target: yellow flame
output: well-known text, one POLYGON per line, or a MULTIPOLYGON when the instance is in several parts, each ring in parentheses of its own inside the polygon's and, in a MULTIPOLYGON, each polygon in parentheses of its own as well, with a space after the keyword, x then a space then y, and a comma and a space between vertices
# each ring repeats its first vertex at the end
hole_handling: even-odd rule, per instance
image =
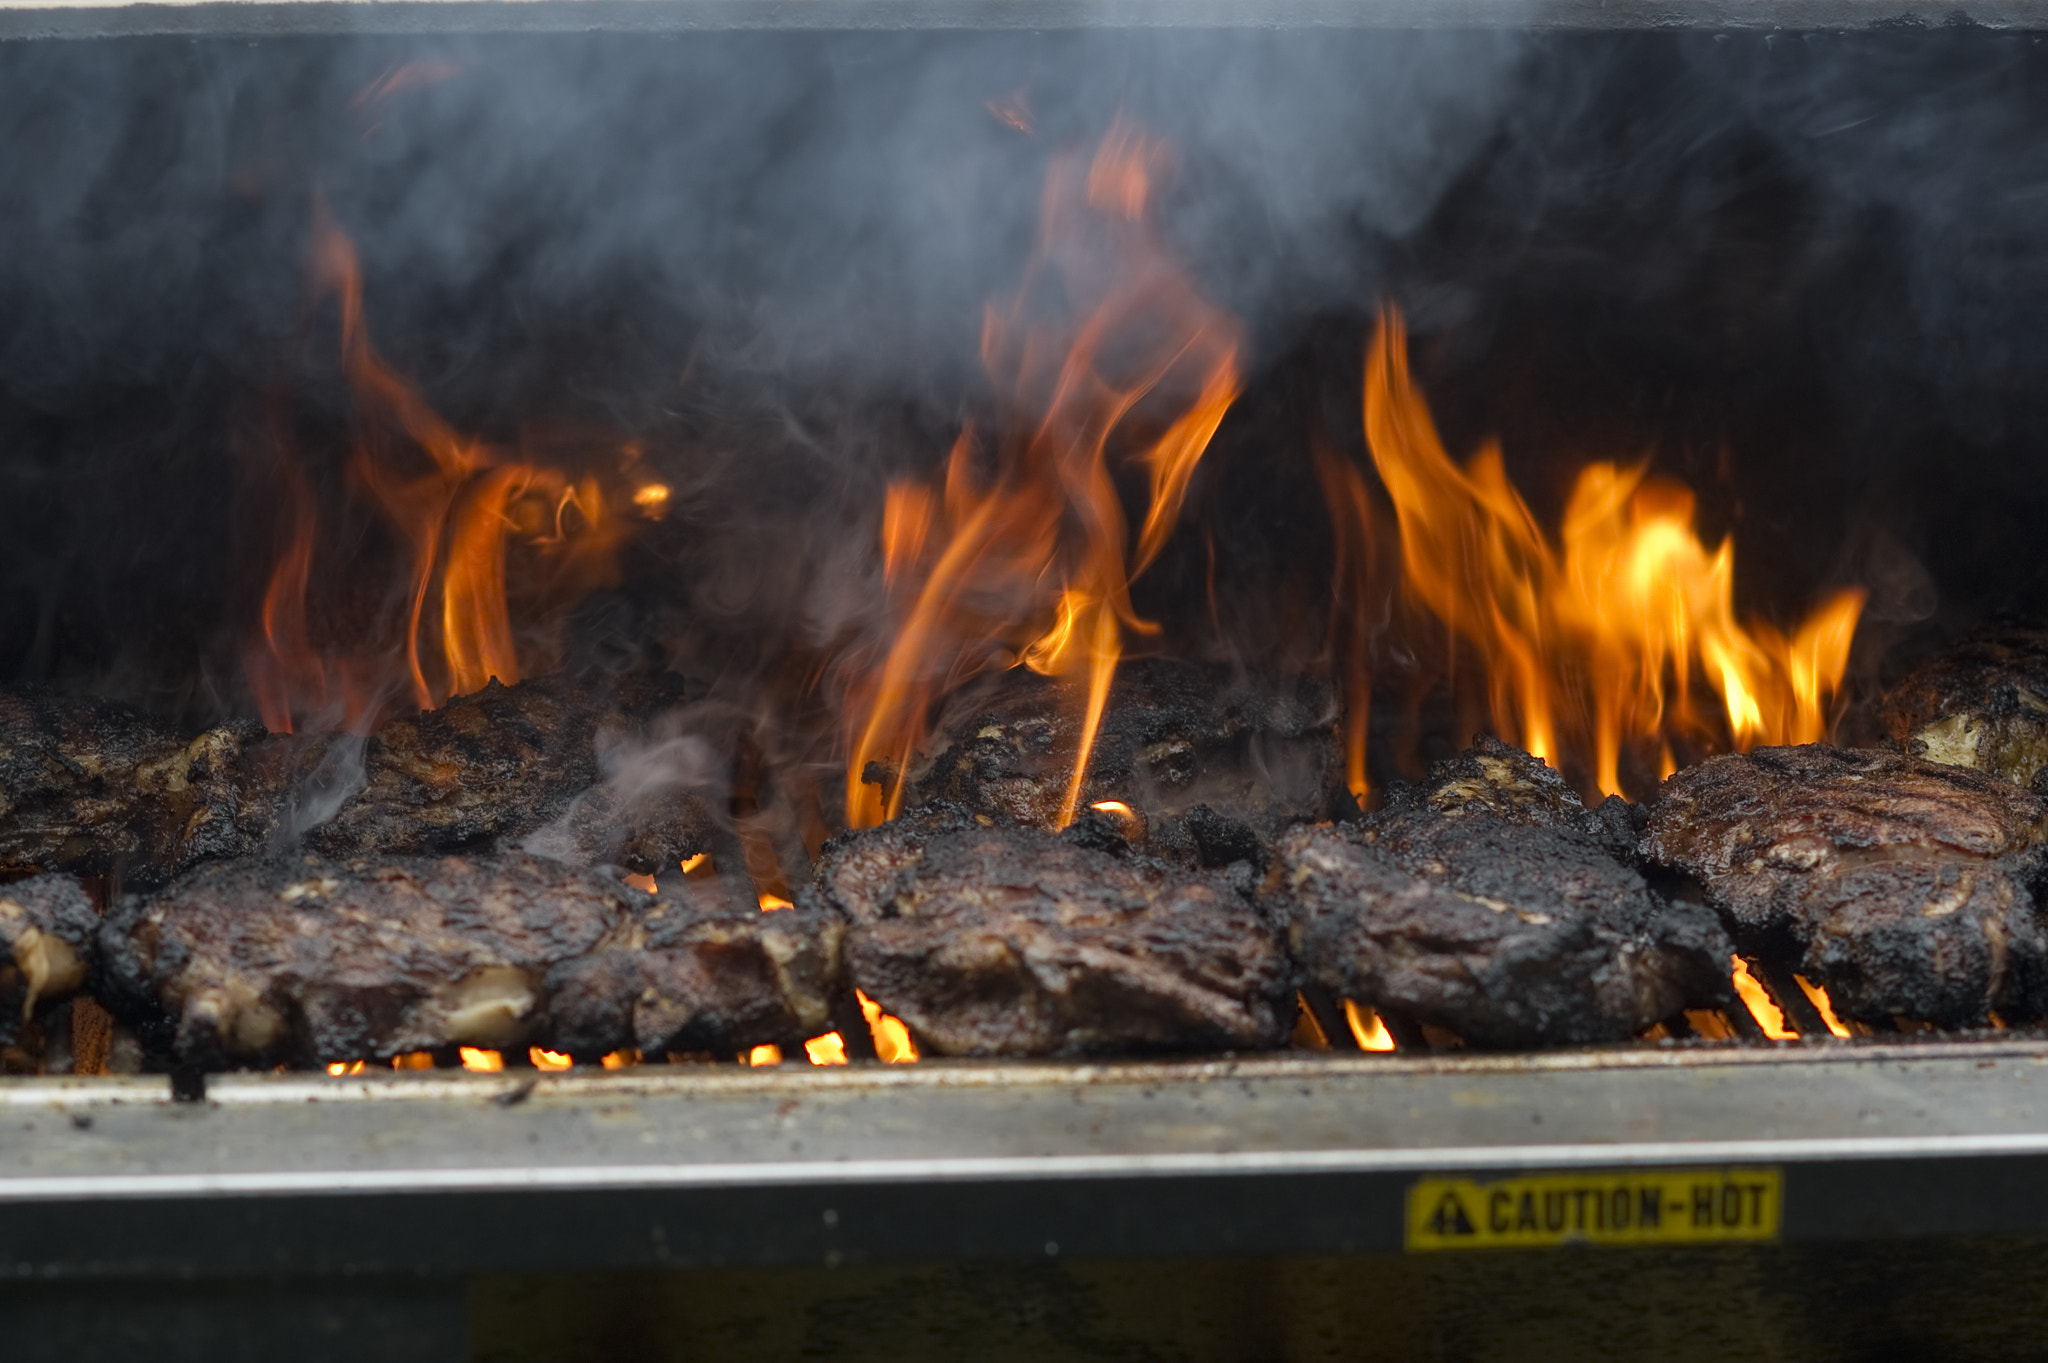
POLYGON ((878 1057, 887 1063, 909 1063, 919 1059, 918 1052, 906 1026, 898 1019, 883 1012, 879 1006, 863 992, 856 991, 857 1001, 872 1034, 878 1057))
POLYGON ((1240 388, 1238 323, 1197 294, 1149 217, 1153 183, 1166 158, 1165 145, 1120 119, 1091 158, 1061 157, 1047 174, 1038 245, 1022 288, 985 313, 981 359, 1002 400, 1005 419, 987 450, 972 427, 962 431, 949 456, 943 493, 902 481, 887 490, 881 526, 884 576, 898 605, 897 624, 881 663, 850 688, 846 798, 848 821, 858 828, 893 818, 931 707, 946 691, 993 667, 1022 664, 1042 673, 1084 679, 1077 748, 1057 823, 1072 822, 1126 633, 1156 633, 1132 608, 1129 585, 1162 551, 1178 518, 1194 471, 1240 388), (1134 547, 1114 465, 1143 468, 1149 496, 1134 547), (882 788, 866 779, 872 763, 888 774, 882 788), (993 478, 979 471, 983 455, 993 453, 993 478))
POLYGON ((461 1047, 459 1053, 462 1066, 466 1070, 481 1072, 501 1072, 505 1065, 499 1051, 468 1047, 461 1047))
POLYGON ((1396 1043, 1375 1009, 1363 1008, 1347 998, 1343 1005, 1348 1025, 1358 1045, 1362 1050, 1374 1052, 1390 1052, 1396 1050, 1396 1043))
POLYGON ((746 1064, 756 1067, 777 1065, 782 1063, 783 1057, 780 1048, 774 1045, 761 1045, 752 1048, 746 1054, 746 1064))
POLYGON ((545 1071, 563 1071, 571 1068, 574 1062, 569 1055, 552 1051, 537 1047, 529 1048, 529 1061, 537 1069, 545 1071))
POLYGON ((820 1066, 848 1064, 848 1059, 843 1038, 836 1031, 806 1040, 804 1044, 807 1056, 811 1064, 820 1066))
POLYGON ((1581 471, 1564 513, 1558 544, 1547 537, 1505 473, 1500 449, 1489 443, 1461 468, 1451 460, 1407 367, 1405 330, 1398 311, 1385 309, 1366 364, 1364 422, 1367 440, 1400 529, 1404 590, 1484 657, 1494 725, 1504 735, 1555 766, 1568 756, 1592 769, 1592 784, 1602 795, 1622 793, 1623 748, 1640 744, 1644 760, 1670 770, 1675 737, 1705 748, 1819 741, 1826 736, 1828 704, 1839 688, 1865 594, 1851 589, 1833 594, 1789 637, 1767 624, 1736 619, 1733 540, 1710 550, 1693 532, 1694 496, 1679 484, 1650 478, 1644 468, 1592 462, 1581 471), (1719 694, 1722 714, 1716 724, 1693 703, 1695 677, 1719 694))
POLYGON ((1830 999, 1823 988, 1810 982, 1802 976, 1795 974, 1793 978, 1797 985, 1812 1003, 1821 1016, 1830 1033, 1839 1038, 1851 1037, 1851 1031, 1836 1015, 1830 999))
POLYGON ((1738 955, 1732 959, 1732 979, 1742 1002, 1755 1019, 1768 1038, 1775 1040, 1797 1039, 1797 1033, 1789 1028, 1782 1013, 1759 982, 1753 976, 1745 960, 1738 955))

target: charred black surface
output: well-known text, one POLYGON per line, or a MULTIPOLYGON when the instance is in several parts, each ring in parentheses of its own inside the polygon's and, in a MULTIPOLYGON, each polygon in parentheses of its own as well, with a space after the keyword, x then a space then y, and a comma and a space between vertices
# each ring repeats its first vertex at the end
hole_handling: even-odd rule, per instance
POLYGON ((1292 977, 1276 930, 1229 876, 1181 870, 1154 858, 1110 851, 952 808, 937 808, 837 839, 827 846, 806 900, 832 908, 851 921, 844 948, 849 981, 909 1026, 921 1049, 933 1054, 1031 1056, 1259 1048, 1281 1045, 1292 1017, 1292 977))
POLYGON ((117 705, 38 692, 0 693, 0 875, 40 872, 113 873, 127 887, 154 889, 201 862, 286 850, 300 843, 334 857, 486 850, 547 831, 546 852, 582 864, 615 863, 648 874, 708 847, 716 815, 699 795, 655 779, 607 780, 598 751, 607 734, 623 734, 681 699, 679 685, 663 677, 571 679, 557 675, 506 687, 494 682, 435 711, 389 722, 367 741, 343 735, 265 735, 253 721, 225 724, 192 736, 117 705))
POLYGON ((25 1025, 42 1010, 73 995, 89 981, 96 955, 94 935, 98 920, 90 901, 74 876, 48 875, 0 886, 0 1048, 15 1042, 25 1025))
POLYGON ((2048 628, 2035 620, 2006 616, 1966 634, 1921 664, 1886 694, 1881 711, 1888 736, 1913 755, 1942 763, 1974 768, 2020 786, 2030 785, 2048 763, 2048 628))
POLYGON ((344 863, 304 854, 205 866, 153 897, 127 896, 101 926, 102 999, 118 1016, 156 1037, 180 1064, 204 1066, 324 1063, 460 1045, 519 1047, 548 1037, 547 975, 556 967, 609 945, 631 942, 646 896, 608 876, 520 852, 483 857, 389 858, 344 863))
POLYGON ((40 690, 0 694, 0 873, 116 873, 137 886, 154 886, 203 859, 246 854, 263 845, 273 814, 266 799, 247 799, 237 767, 246 751, 263 737, 259 724, 226 724, 195 735, 176 731, 124 706, 40 690))
MULTIPOLYGON (((1235 677, 1222 670, 1160 660, 1138 660, 1118 668, 1085 778, 1080 805, 1119 800, 1136 812, 1130 840, 1140 849, 1184 865, 1217 867, 1238 860, 1263 860, 1263 846, 1291 823, 1328 817, 1342 784, 1342 763, 1334 726, 1335 705, 1323 683, 1297 681, 1275 684, 1235 677)), ((940 755, 914 781, 908 806, 945 802, 1043 830, 1057 827, 1081 736, 1082 689, 1018 669, 1003 674, 993 688, 959 704, 934 745, 940 755)))
POLYGON ((487 847, 533 833, 566 818, 566 845, 580 861, 624 863, 645 873, 706 848, 711 810, 693 795, 668 789, 637 802, 630 793, 600 791, 599 734, 681 700, 680 689, 665 678, 577 679, 553 675, 506 687, 495 681, 438 709, 385 724, 365 747, 362 789, 307 835, 307 845, 326 856, 413 854, 487 847))
POLYGON ((598 1055, 629 1048, 654 1056, 664 1051, 732 1053, 758 1044, 792 1047, 832 1029, 835 1006, 841 1001, 840 944, 846 927, 838 917, 812 908, 737 913, 715 885, 694 883, 640 912, 626 942, 556 968, 548 977, 554 1045, 577 1056, 598 1055))
POLYGON ((1698 906, 1665 903, 1612 850, 1630 815, 1618 800, 1588 812, 1557 775, 1531 757, 1491 740, 1436 768, 1426 785, 1400 792, 1365 825, 1300 828, 1284 836, 1268 892, 1291 920, 1293 946, 1314 981, 1335 993, 1451 1030, 1475 1044, 1501 1047, 1625 1040, 1688 1007, 1716 1006, 1728 999, 1727 965, 1733 949, 1710 913, 1698 906))
POLYGON ((1469 750, 1433 766, 1426 782, 1393 786, 1378 824, 1389 826, 1428 828, 1436 826, 1414 817, 1433 812, 1455 820, 1473 816, 1534 829, 1562 830, 1595 842, 1620 861, 1632 862, 1643 813, 1618 796, 1610 796, 1590 810, 1559 773, 1543 761, 1492 736, 1481 736, 1469 750))
POLYGON ((1974 770, 1892 753, 1844 749, 1817 744, 1712 758, 1666 780, 1641 845, 1645 858, 1695 877, 1745 947, 1775 958, 1827 988, 1838 1014, 1872 1022, 1898 1015, 1948 1026, 1982 1024, 1993 1009, 2010 1018, 2038 1018, 2048 1006, 2048 943, 2033 902, 2048 828, 2048 804, 2024 790, 1974 770))

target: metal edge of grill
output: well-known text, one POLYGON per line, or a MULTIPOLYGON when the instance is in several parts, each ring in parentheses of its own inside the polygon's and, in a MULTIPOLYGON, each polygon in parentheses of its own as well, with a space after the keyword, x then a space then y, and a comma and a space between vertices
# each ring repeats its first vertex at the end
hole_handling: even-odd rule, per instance
POLYGON ((1285 1056, 1161 1063, 865 1066, 837 1070, 629 1073, 217 1077, 202 1103, 175 1101, 163 1077, 21 1080, 0 1088, 0 1278, 21 1281, 202 1274, 601 1271, 740 1264, 824 1264, 1065 1254, 1103 1256, 1375 1252, 1402 1248, 1407 1191, 1424 1175, 1487 1178, 1541 1171, 1778 1167, 1785 1177, 1783 1241, 2032 1233, 2048 1220, 2048 1041, 1987 1040, 1762 1048, 1674 1047, 1466 1057, 1285 1056))

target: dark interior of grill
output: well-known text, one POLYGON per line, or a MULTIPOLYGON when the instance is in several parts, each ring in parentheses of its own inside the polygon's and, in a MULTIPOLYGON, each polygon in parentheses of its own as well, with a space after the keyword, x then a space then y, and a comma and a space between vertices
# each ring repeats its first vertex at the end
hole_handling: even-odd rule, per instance
MULTIPOLYGON (((0 46, 0 652, 8 700, 0 860, 20 907, 0 1000, 88 993, 13 1037, 12 1070, 460 1064, 461 1048, 594 1064, 800 1054, 823 1035, 860 1061, 910 1035, 925 1055, 1072 1055, 1371 1046, 1408 1050, 2020 1030, 2048 1009, 2048 945, 2031 917, 2040 806, 2029 770, 1930 776, 1922 723, 1890 724, 1902 678, 1976 627, 2041 609, 2048 332, 2036 39, 1961 27, 1848 34, 1405 32, 714 34, 256 41, 140 39, 0 46), (1347 588, 1361 553, 1393 566, 1402 542, 1359 415, 1391 306, 1447 452, 1461 462, 1492 437, 1536 524, 1557 527, 1587 464, 1646 467, 1692 489, 1701 541, 1735 546, 1735 609, 1788 630, 1831 591, 1863 592, 1854 645, 1825 719, 1851 766, 1743 767, 1734 781, 1883 783, 1957 812, 1850 834, 1915 848, 1911 886, 1842 888, 1826 962, 1777 898, 1716 899, 1708 737, 1670 761, 1702 822, 1672 829, 1652 748, 1623 755, 1625 805, 1603 803, 1584 751, 1543 764, 1489 738, 1487 663, 1448 631, 1404 631, 1392 578, 1347 588), (1000 430, 1020 400, 983 367, 990 318, 1026 275, 1063 165, 1144 129, 1158 242, 1206 307, 1240 327, 1238 390, 1189 477, 1172 531, 1130 586, 1129 627, 1081 811, 1050 751, 1073 741, 1076 683, 998 667, 934 682, 915 763, 849 764, 861 683, 904 630, 878 536, 908 483, 937 490, 962 427, 1000 430), (423 628, 417 561, 446 581, 456 520, 406 519, 430 492, 452 519, 496 472, 519 470, 497 519, 516 685, 405 655, 423 628), (445 953, 400 967, 349 946, 301 958, 331 911, 425 921, 445 953), (1334 521, 1331 468, 1353 469, 1376 507, 1360 550, 1334 521), (284 569, 297 551, 301 644, 326 663, 316 682, 278 645, 284 569), (1533 944, 1541 896, 1603 916, 1533 944), (177 769, 119 810, 105 770, 152 771, 177 769), (1361 782, 1345 791, 1344 725, 1364 714, 1361 782), (1160 796, 1162 762, 1197 770, 1202 798, 1160 796), (1360 926, 1344 905, 1386 901, 1411 917, 1360 926), (1891 986, 1939 956, 1947 983, 1891 986), (867 798, 896 817, 850 833, 867 798)), ((1121 445, 1115 492, 1136 538, 1145 479, 1121 445)))

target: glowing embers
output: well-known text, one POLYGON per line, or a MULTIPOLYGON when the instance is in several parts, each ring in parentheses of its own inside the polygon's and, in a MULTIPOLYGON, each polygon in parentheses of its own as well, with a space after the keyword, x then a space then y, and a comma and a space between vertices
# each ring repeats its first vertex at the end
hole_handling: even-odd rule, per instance
POLYGON ((267 727, 277 733, 308 726, 366 732, 399 696, 419 710, 553 663, 550 623, 585 593, 616 578, 615 553, 634 520, 659 519, 670 507, 667 485, 628 476, 641 451, 633 442, 614 442, 579 469, 511 453, 456 431, 377 354, 363 312, 361 271, 352 243, 323 211, 315 217, 314 284, 339 304, 341 358, 353 406, 353 438, 344 473, 322 469, 295 445, 282 418, 272 421, 257 482, 274 507, 272 553, 253 637, 244 653, 244 675, 267 727))
MULTIPOLYGON (((1715 1009, 1686 1009, 1642 1032, 1638 1040, 1654 1042, 1692 1040, 1712 1042, 1809 1041, 1874 1035, 1870 1027, 1848 1025, 1837 1018, 1825 990, 1798 975, 1780 977, 1737 955, 1730 959, 1730 978, 1738 1003, 1715 1009), (1806 1006, 1791 1008, 1797 1023, 1778 1002, 1795 988, 1806 1006), (1771 983, 1767 986, 1759 976, 1768 973, 1771 983)), ((1396 1013, 1391 1028, 1386 1013, 1349 999, 1342 1000, 1343 1032, 1328 1040, 1322 1023, 1305 998, 1302 1007, 1312 1029, 1313 1049, 1325 1049, 1346 1033, 1356 1049, 1374 1053, 1421 1052, 1462 1049, 1465 1041, 1453 1033, 1417 1023, 1396 1013), (1404 1039, 1396 1041, 1395 1027, 1404 1039)), ((1894 1024, 1901 1031, 1918 1030, 1903 1018, 1894 1024)))
POLYGON ((1127 634, 1154 631, 1130 605, 1129 583, 1157 557, 1175 523, 1191 474, 1239 389, 1239 324, 1199 295, 1173 260, 1151 220, 1151 199, 1168 154, 1162 144, 1120 119, 1091 158, 1068 154, 1055 159, 1045 183, 1037 251, 1017 292, 985 314, 981 357, 996 394, 997 411, 985 430, 971 424, 955 442, 940 492, 911 481, 890 489, 882 521, 884 568, 896 614, 892 635, 851 681, 847 821, 862 828, 894 816, 902 805, 902 780, 936 699, 980 672, 1022 664, 1040 672, 1082 679, 1079 743, 1058 824, 1073 820, 1089 751, 1127 634), (1141 487, 1145 512, 1134 541, 1126 513, 1124 480, 1141 487))
MULTIPOLYGON (((1391 308, 1384 311, 1365 366, 1365 436, 1399 528, 1403 591, 1484 659, 1489 705, 1497 732, 1552 763, 1588 773, 1601 793, 1622 793, 1624 768, 1637 773, 1637 787, 1675 767, 1674 753, 1817 741, 1826 735, 1829 703, 1839 688, 1864 594, 1836 592, 1790 634, 1735 616, 1733 542, 1709 550, 1693 531, 1693 497, 1684 487, 1604 462, 1583 467, 1554 540, 1507 479, 1499 447, 1487 444, 1463 468, 1453 462, 1440 440, 1423 395, 1409 375, 1403 319, 1391 308)), ((1325 475, 1341 541, 1358 542, 1369 519, 1344 499, 1364 492, 1325 475)))

